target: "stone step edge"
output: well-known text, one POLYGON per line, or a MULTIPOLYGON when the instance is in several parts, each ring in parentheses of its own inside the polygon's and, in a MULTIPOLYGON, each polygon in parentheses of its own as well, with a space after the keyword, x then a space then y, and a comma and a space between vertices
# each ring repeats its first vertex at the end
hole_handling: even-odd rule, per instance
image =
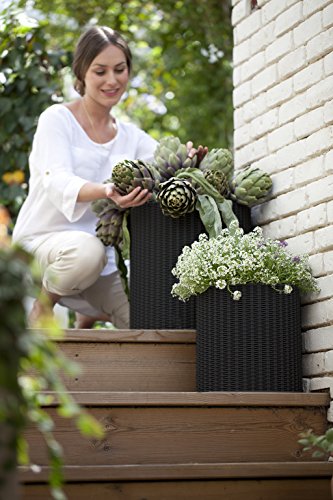
MULTIPOLYGON (((181 464, 156 464, 134 465, 90 466, 63 466, 64 480, 73 482, 102 481, 143 480, 185 480, 213 479, 284 478, 292 478, 329 477, 333 476, 333 462, 275 462, 241 463, 181 464)), ((47 482, 51 469, 47 466, 40 467, 34 466, 40 472, 34 472, 28 467, 18 467, 20 483, 34 483, 47 482)))
MULTIPOLYGON (((129 407, 133 406, 172 407, 199 407, 201 406, 228 407, 319 407, 329 406, 330 402, 330 397, 328 393, 305 393, 283 392, 131 392, 127 391, 117 392, 69 391, 77 403, 83 406, 98 406, 102 407, 109 406, 124 406, 129 407)), ((58 406, 57 395, 56 393, 46 391, 42 394, 47 394, 53 396, 52 401, 44 405, 46 407, 58 406)))

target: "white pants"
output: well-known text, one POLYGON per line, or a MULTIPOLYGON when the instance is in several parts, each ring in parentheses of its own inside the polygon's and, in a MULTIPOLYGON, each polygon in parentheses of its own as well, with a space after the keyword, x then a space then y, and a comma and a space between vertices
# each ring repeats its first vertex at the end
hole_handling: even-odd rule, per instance
POLYGON ((59 303, 76 311, 96 318, 101 313, 106 314, 117 328, 128 328, 129 322, 129 307, 128 300, 123 288, 118 271, 106 276, 99 276, 107 261, 104 246, 97 237, 81 231, 64 231, 66 232, 51 233, 47 240, 40 245, 34 253, 41 269, 43 285, 47 291, 61 296, 59 303))

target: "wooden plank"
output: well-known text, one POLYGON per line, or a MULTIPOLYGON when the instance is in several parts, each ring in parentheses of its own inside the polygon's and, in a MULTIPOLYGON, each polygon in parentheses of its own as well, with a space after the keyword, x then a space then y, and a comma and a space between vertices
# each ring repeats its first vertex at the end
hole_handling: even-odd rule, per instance
MULTIPOLYGON (((201 500, 205 499, 214 500, 261 500, 331 500, 329 479, 299 479, 275 480, 277 479, 255 480, 196 481, 134 482, 127 483, 109 482, 101 483, 69 484, 64 488, 69 500, 111 500, 201 500)), ((33 485, 23 487, 23 500, 47 500, 52 498, 44 485, 33 485)))
POLYGON ((195 376, 195 344, 144 343, 140 344, 134 343, 105 343, 85 342, 83 343, 64 343, 60 344, 62 350, 69 360, 79 362, 82 372, 73 378, 67 376, 63 378, 68 391, 195 391, 196 387, 195 376))
MULTIPOLYGON (((303 454, 301 445, 298 444, 299 434, 311 428, 316 434, 322 434, 327 428, 326 417, 322 413, 320 408, 311 407, 301 408, 258 408, 246 407, 224 408, 199 406, 190 408, 186 407, 112 407, 91 407, 88 412, 104 425, 105 437, 101 440, 89 439, 81 436, 72 421, 58 416, 55 407, 47 410, 55 422, 54 436, 63 446, 66 465, 107 465, 201 463, 246 462, 313 461, 309 452, 303 454)), ((33 428, 28 428, 25 434, 30 446, 32 462, 41 465, 48 465, 48 459, 44 443, 38 432, 33 428)))
POLYGON ((99 342, 103 343, 114 342, 119 342, 152 343, 195 343, 196 339, 196 334, 195 330, 118 330, 100 329, 96 330, 88 329, 68 329, 64 331, 64 337, 60 337, 56 340, 60 342, 99 342))
MULTIPOLYGON (((75 391, 71 393, 78 403, 89 406, 104 406, 108 405, 117 406, 158 406, 162 407, 179 406, 207 406, 232 407, 321 407, 323 412, 330 403, 330 397, 328 393, 309 393, 261 392, 182 392, 100 392, 75 391)), ((57 406, 56 398, 54 402, 49 406, 57 406)))
MULTIPOLYGON (((330 478, 333 474, 333 462, 262 462, 260 463, 241 463, 185 464, 151 464, 100 466, 64 466, 63 471, 66 481, 79 482, 133 480, 181 480, 188 479, 197 480, 201 479, 270 478, 323 477, 330 478)), ((40 467, 38 474, 27 467, 18 467, 20 483, 36 483, 47 482, 51 470, 49 466, 40 467)))

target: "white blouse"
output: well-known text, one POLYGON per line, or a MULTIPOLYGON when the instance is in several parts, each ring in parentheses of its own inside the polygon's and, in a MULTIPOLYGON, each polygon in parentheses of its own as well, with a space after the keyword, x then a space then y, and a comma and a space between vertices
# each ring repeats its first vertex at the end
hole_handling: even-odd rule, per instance
MULTIPOLYGON (((100 183, 110 178, 113 167, 120 161, 126 159, 140 159, 147 162, 152 159, 157 142, 134 124, 116 121, 117 133, 113 140, 102 145, 91 140, 69 109, 61 104, 53 104, 40 115, 29 160, 30 172, 29 193, 20 210, 13 233, 13 242, 18 242, 32 253, 52 233, 60 231, 77 230, 95 234, 97 216, 91 211, 91 202, 77 202, 77 196, 82 186, 88 182, 100 183)), ((115 253, 113 247, 107 247, 108 263, 101 274, 106 275, 116 270, 115 253)))

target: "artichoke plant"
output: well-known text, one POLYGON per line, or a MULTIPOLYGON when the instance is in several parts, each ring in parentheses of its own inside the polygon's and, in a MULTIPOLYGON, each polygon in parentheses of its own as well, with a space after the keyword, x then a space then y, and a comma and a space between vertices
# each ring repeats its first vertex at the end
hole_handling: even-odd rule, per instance
POLYGON ((248 166, 237 174, 231 182, 231 198, 241 204, 251 207, 264 201, 272 187, 272 181, 270 175, 258 168, 249 166, 248 166))
POLYGON ((197 157, 191 158, 188 157, 188 151, 186 145, 181 143, 178 137, 170 136, 160 139, 160 142, 155 151, 153 165, 158 173, 162 182, 171 178, 172 178, 179 169, 192 168, 196 167, 197 157))
POLYGON ((160 190, 157 196, 157 200, 160 204, 161 209, 164 215, 168 215, 174 218, 177 218, 193 211, 194 210, 197 198, 197 194, 191 183, 184 179, 172 178, 160 184, 160 190))
POLYGON ((223 172, 223 173, 229 181, 232 178, 234 166, 232 153, 227 149, 213 149, 207 153, 200 163, 199 168, 204 171, 209 170, 217 170, 223 172))
POLYGON ((154 190, 156 177, 154 169, 149 165, 140 160, 124 160, 115 165, 112 171, 112 176, 111 180, 105 182, 113 182, 118 191, 123 195, 129 194, 134 189, 138 186, 151 192, 154 190))
POLYGON ((123 239, 123 230, 122 228, 124 215, 127 209, 122 209, 115 204, 111 199, 101 199, 92 203, 92 209, 99 219, 96 225, 96 234, 105 246, 111 246, 120 247, 123 239))
POLYGON ((224 197, 228 195, 229 191, 229 183, 226 175, 220 170, 208 170, 204 171, 204 176, 207 181, 224 197))

